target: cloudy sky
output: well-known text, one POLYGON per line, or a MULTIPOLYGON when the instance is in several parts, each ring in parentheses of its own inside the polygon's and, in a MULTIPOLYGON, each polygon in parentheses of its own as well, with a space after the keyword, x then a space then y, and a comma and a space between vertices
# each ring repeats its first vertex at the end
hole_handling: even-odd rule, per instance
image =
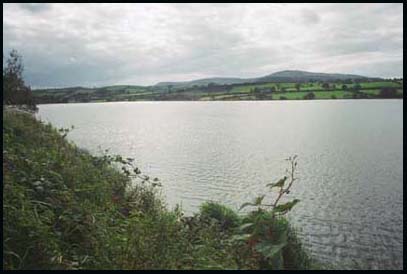
POLYGON ((355 73, 368 76, 391 77, 401 77, 403 73, 403 8, 402 4, 212 4, 25 4, 3 4, 3 48, 5 56, 13 47, 23 55, 26 82, 33 87, 92 86, 122 84, 133 84, 148 85, 163 81, 189 80, 216 76, 229 77, 254 77, 263 76, 280 70, 293 69, 321 72, 355 73))

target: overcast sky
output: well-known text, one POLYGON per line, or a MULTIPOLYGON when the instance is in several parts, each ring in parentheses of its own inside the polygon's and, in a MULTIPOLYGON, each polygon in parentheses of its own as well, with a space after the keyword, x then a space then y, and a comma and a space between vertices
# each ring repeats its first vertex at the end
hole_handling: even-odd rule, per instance
POLYGON ((26 82, 33 87, 98 86, 120 84, 133 84, 148 85, 163 81, 189 80, 216 76, 229 77, 256 77, 287 69, 304 70, 316 72, 329 72, 348 73, 382 77, 403 77, 403 8, 402 4, 230 4, 24 4, 3 4, 3 47, 5 56, 13 47, 23 55, 26 82))

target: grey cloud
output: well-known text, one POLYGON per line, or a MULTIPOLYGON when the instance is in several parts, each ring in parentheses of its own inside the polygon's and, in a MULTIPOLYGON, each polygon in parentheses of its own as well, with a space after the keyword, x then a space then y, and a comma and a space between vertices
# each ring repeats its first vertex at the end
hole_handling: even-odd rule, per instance
POLYGON ((43 5, 3 4, 3 46, 5 53, 14 47, 23 55, 27 81, 33 86, 63 86, 125 84, 153 84, 160 81, 189 80, 193 77, 227 76, 250 77, 265 75, 281 69, 305 69, 316 71, 357 73, 370 76, 402 76, 403 43, 402 4, 257 4, 63 4, 43 5))
POLYGON ((302 12, 302 18, 304 23, 309 24, 315 24, 319 23, 321 19, 319 15, 314 11, 309 9, 303 9, 302 12))
POLYGON ((52 8, 51 4, 45 3, 20 3, 19 5, 21 9, 23 9, 33 13, 37 13, 42 12, 48 10, 52 8))

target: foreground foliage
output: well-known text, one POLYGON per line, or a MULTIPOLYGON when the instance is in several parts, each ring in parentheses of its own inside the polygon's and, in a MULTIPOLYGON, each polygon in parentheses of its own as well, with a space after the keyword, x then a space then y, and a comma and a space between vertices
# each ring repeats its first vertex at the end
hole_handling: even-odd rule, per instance
MULTIPOLYGON (((264 209, 263 198, 257 198, 255 203, 248 203, 243 206, 253 205, 257 209, 244 215, 239 215, 231 209, 213 202, 203 204, 199 213, 187 218, 179 208, 168 210, 160 197, 160 182, 142 174, 133 164, 133 160, 107 154, 101 157, 93 156, 65 140, 68 129, 57 130, 48 124, 43 124, 26 114, 4 112, 3 133, 3 268, 8 269, 306 269, 311 267, 310 260, 283 215, 296 204, 279 204, 277 199, 269 209, 264 209)), ((292 182, 287 186, 280 181, 268 187, 279 190, 280 196, 288 192, 292 182)))

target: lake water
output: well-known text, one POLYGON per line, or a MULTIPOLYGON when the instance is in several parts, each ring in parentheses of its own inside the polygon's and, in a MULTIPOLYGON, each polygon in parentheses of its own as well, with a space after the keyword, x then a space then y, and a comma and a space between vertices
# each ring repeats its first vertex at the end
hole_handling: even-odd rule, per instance
POLYGON ((301 238, 306 249, 320 261, 344 269, 403 269, 403 100, 316 100, 310 101, 248 101, 226 102, 130 102, 39 105, 38 117, 58 127, 76 127, 67 137, 96 155, 107 149, 112 153, 134 158, 138 167, 147 175, 160 178, 163 185, 163 193, 169 206, 180 203, 187 214, 197 211, 200 204, 208 200, 219 201, 236 209, 244 202, 250 201, 255 197, 266 192, 265 185, 283 176, 288 165, 284 159, 294 154, 298 155, 298 178, 288 196, 302 200, 289 215, 301 238))

